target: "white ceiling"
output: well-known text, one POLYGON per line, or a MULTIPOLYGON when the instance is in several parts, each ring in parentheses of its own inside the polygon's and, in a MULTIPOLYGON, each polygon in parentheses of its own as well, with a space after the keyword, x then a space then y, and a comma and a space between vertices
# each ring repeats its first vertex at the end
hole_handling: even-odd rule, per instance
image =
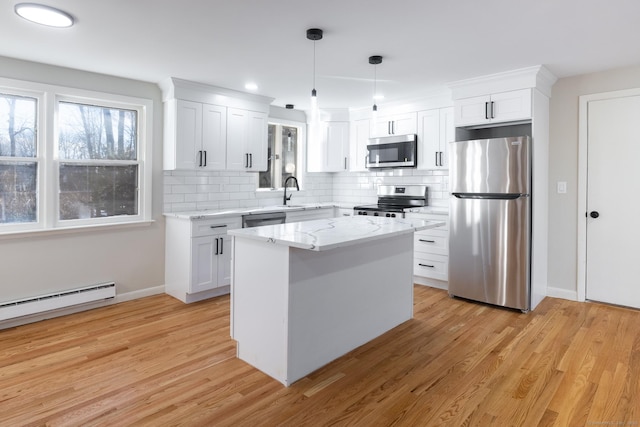
POLYGON ((362 107, 371 104, 374 67, 367 62, 370 55, 383 55, 383 63, 377 66, 378 89, 386 98, 378 104, 422 98, 439 91, 448 82, 542 64, 559 78, 640 63, 640 0, 219 0, 42 0, 45 4, 65 10, 76 18, 77 24, 69 29, 53 29, 24 21, 12 11, 18 0, 13 0, 0 5, 0 55, 153 82, 170 76, 243 91, 245 82, 254 81, 259 87, 257 93, 275 98, 274 105, 295 104, 297 109, 307 109, 312 84, 313 42, 306 39, 307 28, 322 28, 325 37, 316 43, 316 85, 320 108, 362 107))

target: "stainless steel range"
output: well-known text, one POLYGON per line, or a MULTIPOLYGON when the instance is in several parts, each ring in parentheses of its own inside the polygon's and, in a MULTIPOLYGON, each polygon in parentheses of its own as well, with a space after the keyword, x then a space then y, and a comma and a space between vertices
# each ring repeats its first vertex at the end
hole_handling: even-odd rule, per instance
POLYGON ((367 215, 389 217, 404 218, 404 209, 415 207, 427 206, 428 198, 428 186, 424 185, 380 185, 377 191, 378 199, 377 204, 370 205, 354 206, 354 215, 367 215))

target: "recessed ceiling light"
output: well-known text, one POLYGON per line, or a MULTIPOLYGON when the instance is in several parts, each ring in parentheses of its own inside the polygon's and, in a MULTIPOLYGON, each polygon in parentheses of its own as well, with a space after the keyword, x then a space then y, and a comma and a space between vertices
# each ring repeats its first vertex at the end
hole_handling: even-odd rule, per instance
POLYGON ((245 89, 252 91, 254 91, 258 89, 258 88, 257 84, 253 83, 246 83, 245 85, 245 89))
POLYGON ((377 94, 373 96, 373 99, 377 100, 381 100, 385 98, 383 94, 377 94))
POLYGON ((15 12, 21 17, 31 22, 53 27, 63 28, 72 26, 74 22, 73 17, 67 13, 58 9, 43 5, 34 3, 19 3, 14 8, 15 12))

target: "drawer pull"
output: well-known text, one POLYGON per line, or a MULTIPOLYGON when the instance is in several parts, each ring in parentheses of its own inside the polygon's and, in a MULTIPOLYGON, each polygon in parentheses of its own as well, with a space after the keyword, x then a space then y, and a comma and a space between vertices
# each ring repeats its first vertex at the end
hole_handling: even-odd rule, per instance
POLYGON ((418 265, 423 267, 434 268, 436 267, 434 265, 430 265, 419 263, 418 265))
POLYGON ((429 243, 435 243, 435 240, 419 239, 419 241, 429 243))
POLYGON ((210 227, 211 229, 220 228, 224 228, 228 226, 226 225, 211 225, 210 227))
POLYGON ((216 246, 216 251, 214 255, 218 255, 219 253, 219 239, 217 238, 215 238, 216 246))

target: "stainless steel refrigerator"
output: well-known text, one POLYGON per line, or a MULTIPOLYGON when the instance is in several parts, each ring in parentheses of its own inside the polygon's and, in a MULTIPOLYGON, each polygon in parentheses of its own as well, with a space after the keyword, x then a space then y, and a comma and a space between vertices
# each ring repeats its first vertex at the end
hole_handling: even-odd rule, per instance
POLYGON ((530 307, 531 219, 531 140, 527 136, 452 142, 450 146, 450 220, 449 291, 450 295, 501 306, 528 311, 530 307))

